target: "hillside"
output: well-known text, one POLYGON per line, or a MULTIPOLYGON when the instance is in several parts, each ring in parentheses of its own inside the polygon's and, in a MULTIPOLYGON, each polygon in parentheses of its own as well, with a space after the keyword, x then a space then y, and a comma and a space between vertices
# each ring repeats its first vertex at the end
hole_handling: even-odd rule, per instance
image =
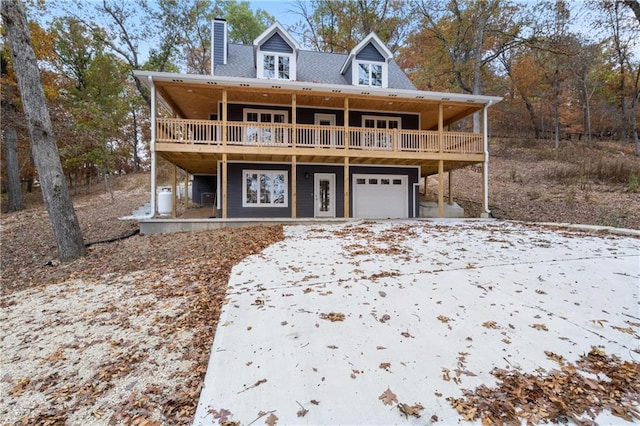
MULTIPOLYGON (((20 331, 2 330, 8 337, 6 374, 0 384, 0 418, 22 424, 64 423, 90 419, 97 423, 143 424, 151 417, 167 424, 191 424, 231 269, 238 261, 283 238, 282 227, 269 226, 201 232, 197 234, 139 235, 112 243, 91 245, 85 258, 59 265, 49 221, 41 202, 32 193, 26 211, 1 215, 2 309, 1 323, 12 324, 19 318, 20 331), (83 360, 78 366, 71 360, 83 360)), ((589 151, 573 146, 557 152, 543 147, 509 146, 502 140, 492 146, 490 206, 495 216, 505 219, 572 222, 640 228, 640 203, 637 180, 639 160, 613 144, 589 151)), ((148 201, 149 175, 134 175, 115 179, 113 198, 100 187, 86 190, 87 194, 74 196, 74 203, 86 241, 94 242, 125 234, 137 228, 135 223, 117 220, 148 201)), ((454 173, 454 194, 470 216, 478 216, 480 204, 480 168, 470 168, 454 173)), ((434 197, 432 180, 427 196, 434 197)))
MULTIPOLYGON (((553 149, 551 141, 522 143, 506 140, 493 140, 490 144, 490 156, 489 205, 493 216, 500 219, 544 222, 575 223, 640 229, 640 158, 634 156, 632 144, 624 147, 617 143, 600 143, 591 149, 580 144, 564 142, 559 150, 553 149)), ((466 217, 479 217, 481 205, 481 166, 473 166, 454 172, 453 177, 454 200, 464 207, 466 217)), ((437 182, 435 177, 430 177, 426 199, 437 200, 437 182)))

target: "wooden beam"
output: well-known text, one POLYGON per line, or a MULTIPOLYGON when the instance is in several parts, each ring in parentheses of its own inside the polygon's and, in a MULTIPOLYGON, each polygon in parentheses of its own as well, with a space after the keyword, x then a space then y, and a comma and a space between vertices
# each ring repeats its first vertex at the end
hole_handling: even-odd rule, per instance
POLYGON ((297 160, 296 156, 292 156, 291 165, 291 204, 292 202, 291 209, 291 217, 295 219, 297 216, 297 160))
POLYGON ((227 154, 222 154, 222 177, 221 181, 222 191, 222 218, 225 219, 227 218, 227 209, 228 187, 227 164, 227 154))
POLYGON ((227 100, 228 96, 226 88, 222 90, 222 104, 221 109, 222 107, 222 144, 225 148, 227 144, 227 121, 228 105, 227 100))
POLYGON ((297 100, 296 93, 294 93, 290 96, 292 97, 291 101, 292 113, 291 117, 292 123, 292 130, 291 141, 292 147, 296 148, 297 140, 297 100))
POLYGON ((448 199, 448 203, 449 205, 453 205, 453 186, 452 181, 453 177, 453 173, 450 169, 450 171, 448 171, 448 192, 449 196, 448 199))
POLYGON ((440 219, 444 217, 444 160, 439 160, 438 165, 438 216, 440 219))
POLYGON ((344 160, 344 217, 349 219, 350 215, 350 187, 349 182, 350 184, 349 173, 349 157, 345 157, 344 160))
POLYGON ((185 169, 185 174, 184 193, 184 200, 185 208, 187 208, 189 204, 189 194, 188 190, 189 180, 189 174, 185 169))
POLYGON ((177 167, 174 163, 173 167, 172 178, 172 218, 176 218, 176 214, 177 194, 177 167))
POLYGON ((443 154, 444 144, 444 126, 443 122, 444 108, 442 103, 438 103, 438 138, 439 152, 443 154))
POLYGON ((349 149, 350 134, 349 133, 349 98, 345 96, 344 101, 344 132, 343 139, 344 149, 347 150, 349 149))

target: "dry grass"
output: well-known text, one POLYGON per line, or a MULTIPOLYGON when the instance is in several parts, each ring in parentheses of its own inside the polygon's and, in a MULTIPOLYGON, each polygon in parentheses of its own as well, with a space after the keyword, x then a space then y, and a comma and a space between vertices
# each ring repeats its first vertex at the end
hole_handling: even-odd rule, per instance
MULTIPOLYGON (((633 154, 633 147, 609 142, 596 144, 594 148, 575 142, 563 142, 560 149, 555 150, 551 141, 511 140, 490 140, 489 208, 496 218, 530 221, 577 223, 640 229, 640 159, 633 154)), ((467 217, 479 217, 481 208, 481 167, 473 166, 454 172, 453 191, 455 201, 463 206, 467 217)), ((432 177, 426 198, 432 200, 437 199, 437 185, 432 177)))

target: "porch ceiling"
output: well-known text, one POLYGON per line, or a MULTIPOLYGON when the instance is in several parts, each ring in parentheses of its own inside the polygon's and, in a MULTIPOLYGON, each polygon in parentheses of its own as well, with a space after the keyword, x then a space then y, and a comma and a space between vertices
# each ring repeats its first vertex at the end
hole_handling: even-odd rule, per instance
MULTIPOLYGON (((215 153, 187 152, 165 152, 157 152, 161 157, 192 174, 217 174, 216 166, 218 161, 222 160, 221 154, 215 153)), ((421 175, 430 175, 438 173, 438 159, 418 159, 413 158, 401 159, 378 158, 372 157, 354 157, 349 159, 349 165, 383 165, 398 166, 409 165, 413 166, 420 165, 421 175)), ((227 161, 260 162, 270 162, 291 163, 291 156, 283 155, 237 154, 227 154, 227 161)), ((344 164, 344 156, 311 155, 296 155, 296 164, 310 163, 317 164, 344 164)), ((452 159, 444 161, 444 170, 448 171, 457 169, 482 162, 481 154, 476 161, 461 161, 452 159)))
POLYGON ((443 121, 446 126, 483 109, 484 103, 473 99, 462 101, 460 95, 440 93, 440 99, 428 98, 419 94, 429 92, 389 93, 389 91, 381 92, 375 89, 364 89, 354 92, 350 85, 347 94, 342 89, 320 88, 309 89, 304 87, 284 87, 273 82, 269 87, 214 84, 210 81, 159 80, 153 82, 164 102, 174 111, 178 118, 210 120, 210 114, 218 114, 218 104, 222 102, 223 90, 227 89, 227 98, 229 103, 247 103, 271 105, 292 105, 292 95, 296 93, 296 102, 299 107, 305 106, 340 110, 344 110, 345 98, 348 98, 349 109, 356 110, 379 111, 394 113, 415 113, 420 115, 422 130, 436 130, 438 126, 438 105, 443 104, 443 121))

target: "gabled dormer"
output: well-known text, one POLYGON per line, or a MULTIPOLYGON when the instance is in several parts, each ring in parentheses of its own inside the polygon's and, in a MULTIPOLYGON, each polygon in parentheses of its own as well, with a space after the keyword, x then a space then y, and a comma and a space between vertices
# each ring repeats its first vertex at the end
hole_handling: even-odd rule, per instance
POLYGON ((254 40, 253 44, 255 53, 256 73, 256 78, 287 80, 296 81, 296 65, 299 48, 298 44, 284 28, 277 21, 264 32, 254 40))
POLYGON ((394 57, 391 52, 379 38, 375 33, 370 33, 368 36, 352 49, 347 58, 340 71, 354 85, 359 86, 387 88, 389 77, 389 61, 394 57))

